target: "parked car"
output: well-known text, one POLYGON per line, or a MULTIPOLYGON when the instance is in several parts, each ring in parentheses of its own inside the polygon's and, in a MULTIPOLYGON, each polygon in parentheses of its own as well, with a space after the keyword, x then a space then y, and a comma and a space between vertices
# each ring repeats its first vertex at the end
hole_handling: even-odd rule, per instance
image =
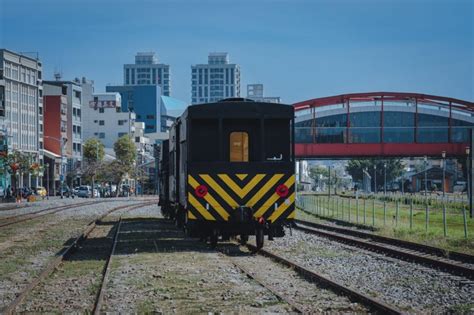
POLYGON ((72 191, 74 194, 75 195, 77 195, 79 190, 79 186, 77 186, 73 188, 72 191))
POLYGON ((45 188, 41 186, 38 186, 36 189, 36 194, 39 196, 44 198, 45 197, 46 197, 47 192, 45 188))
POLYGON ((77 196, 83 198, 90 198, 91 196, 91 190, 90 186, 83 185, 78 188, 77 196))

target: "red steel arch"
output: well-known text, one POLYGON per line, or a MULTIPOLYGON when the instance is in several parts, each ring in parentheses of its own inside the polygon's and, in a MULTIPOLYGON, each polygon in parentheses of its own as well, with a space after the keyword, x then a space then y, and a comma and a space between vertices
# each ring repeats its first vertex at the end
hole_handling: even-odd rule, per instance
MULTIPOLYGON (((466 148, 470 143, 417 143, 415 138, 415 143, 384 143, 382 133, 381 141, 376 143, 295 143, 295 149, 297 158, 307 158, 330 157, 340 158, 347 157, 392 156, 402 157, 421 156, 439 156, 442 151, 446 151, 447 155, 454 156, 460 156, 465 155, 466 148)), ((384 103, 403 102, 411 102, 415 107, 415 131, 417 127, 418 104, 431 105, 441 108, 449 112, 449 124, 448 129, 451 134, 451 121, 453 111, 457 111, 474 112, 474 103, 458 99, 447 97, 416 93, 394 92, 369 92, 365 93, 354 93, 311 99, 293 104, 297 117, 299 112, 313 108, 342 104, 346 107, 349 115, 351 111, 351 104, 362 102, 378 102, 381 106, 379 110, 383 118, 384 107, 384 103)), ((347 128, 350 129, 350 120, 347 119, 347 128)), ((383 119, 381 119, 381 129, 383 133, 383 119)))

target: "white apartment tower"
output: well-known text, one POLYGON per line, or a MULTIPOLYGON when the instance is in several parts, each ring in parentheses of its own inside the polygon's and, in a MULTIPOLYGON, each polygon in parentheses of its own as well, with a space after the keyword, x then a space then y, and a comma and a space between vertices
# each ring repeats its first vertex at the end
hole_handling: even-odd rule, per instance
POLYGON ((208 64, 199 64, 191 66, 192 74, 192 104, 215 102, 225 98, 240 97, 240 67, 236 64, 230 64, 228 53, 210 53, 208 57, 208 64))
POLYGON ((166 64, 160 64, 154 52, 138 52, 135 58, 135 64, 124 64, 124 85, 158 85, 161 87, 163 95, 170 96, 171 92, 170 70, 170 66, 166 64))

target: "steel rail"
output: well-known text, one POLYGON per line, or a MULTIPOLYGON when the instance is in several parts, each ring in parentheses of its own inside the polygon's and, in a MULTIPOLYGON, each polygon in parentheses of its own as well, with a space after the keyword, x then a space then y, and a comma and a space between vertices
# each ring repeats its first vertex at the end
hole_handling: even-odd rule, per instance
MULTIPOLYGON (((0 218, 0 222, 7 221, 13 219, 13 221, 4 223, 0 223, 0 228, 12 225, 18 223, 27 221, 42 217, 47 215, 56 213, 62 211, 89 205, 96 203, 97 202, 81 202, 83 203, 58 206, 40 210, 34 212, 16 215, 17 216, 12 216, 5 218, 0 218), (52 210, 52 212, 46 212, 52 210), (41 214, 34 216, 39 213, 41 214), (17 218, 21 219, 15 220, 17 218)), ((100 201, 101 203, 106 201, 100 201)))
POLYGON ((330 279, 320 274, 305 268, 298 264, 264 249, 259 250, 254 246, 250 244, 245 245, 252 251, 256 252, 256 253, 270 258, 286 266, 291 268, 307 279, 314 281, 337 292, 341 292, 342 293, 354 301, 361 303, 363 305, 367 306, 377 312, 383 314, 404 314, 401 310, 394 306, 389 305, 379 300, 345 286, 338 282, 330 279))
POLYGON ((379 235, 372 233, 346 228, 317 223, 295 219, 294 223, 301 224, 316 228, 325 229, 325 230, 337 232, 362 238, 370 239, 379 242, 384 243, 422 252, 428 254, 437 256, 466 263, 474 264, 474 255, 467 254, 448 250, 428 245, 403 240, 379 235))
POLYGON ((295 226, 295 228, 310 234, 315 234, 338 241, 339 242, 366 249, 400 259, 407 261, 438 268, 449 273, 465 277, 470 279, 474 279, 474 269, 468 266, 462 264, 456 261, 451 261, 445 258, 440 257, 418 252, 414 250, 398 247, 392 244, 388 245, 383 243, 377 243, 371 240, 355 236, 348 236, 343 232, 339 231, 335 232, 331 231, 323 230, 323 228, 311 226, 304 227, 301 222, 295 226))
POLYGON ((113 242, 110 252, 105 265, 102 273, 103 275, 102 277, 100 289, 97 294, 92 313, 95 315, 99 315, 101 310, 104 298, 110 272, 110 267, 113 255, 114 255, 117 244, 121 226, 122 222, 122 218, 121 216, 118 222, 116 230, 114 235, 113 242))
POLYGON ((81 235, 77 237, 71 245, 61 251, 59 255, 51 261, 48 264, 34 280, 28 284, 26 288, 6 307, 0 311, 1 314, 9 315, 14 313, 16 308, 20 305, 34 288, 50 275, 51 275, 58 266, 73 253, 76 248, 85 240, 96 227, 98 223, 106 217, 114 212, 128 208, 127 211, 129 211, 156 203, 154 202, 143 202, 139 204, 127 205, 119 206, 107 211, 107 212, 89 223, 81 235))

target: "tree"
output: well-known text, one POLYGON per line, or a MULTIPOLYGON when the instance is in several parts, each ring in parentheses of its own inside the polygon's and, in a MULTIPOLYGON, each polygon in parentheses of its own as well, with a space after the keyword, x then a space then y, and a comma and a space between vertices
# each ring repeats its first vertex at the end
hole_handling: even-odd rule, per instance
POLYGON ((400 159, 388 159, 384 160, 378 159, 357 159, 349 161, 346 167, 346 171, 351 175, 354 181, 363 181, 363 170, 366 169, 372 178, 372 183, 374 183, 373 175, 374 173, 374 166, 376 166, 375 170, 377 186, 383 186, 384 182, 384 162, 387 165, 386 170, 386 174, 387 184, 394 180, 402 174, 404 167, 400 159))
POLYGON ((316 183, 320 178, 320 175, 322 175, 322 177, 328 177, 328 167, 323 166, 319 165, 315 165, 309 169, 309 177, 313 179, 316 183))
POLYGON ((18 185, 16 173, 21 178, 23 174, 32 172, 34 174, 39 167, 39 163, 33 163, 34 159, 33 155, 31 154, 18 151, 14 151, 8 154, 5 161, 7 168, 12 176, 12 185, 15 190, 16 194, 18 193, 18 185))
POLYGON ((119 191, 119 186, 121 181, 126 174, 132 174, 133 168, 136 158, 136 148, 134 143, 128 135, 124 135, 117 140, 114 144, 114 151, 116 156, 116 160, 113 166, 115 167, 115 171, 119 180, 117 182, 117 194, 119 191))
MULTIPOLYGON (((91 176, 92 185, 92 189, 94 189, 94 181, 97 174, 99 173, 104 155, 105 155, 103 143, 99 140, 94 138, 90 138, 84 143, 83 150, 83 154, 84 158, 87 163, 86 170, 83 172, 87 175, 91 176)), ((94 193, 92 193, 92 197, 94 197, 94 193)))
POLYGON ((103 160, 105 154, 104 150, 104 146, 102 142, 99 140, 95 138, 90 138, 84 143, 83 150, 83 154, 84 158, 88 164, 91 164, 98 163, 103 160))

